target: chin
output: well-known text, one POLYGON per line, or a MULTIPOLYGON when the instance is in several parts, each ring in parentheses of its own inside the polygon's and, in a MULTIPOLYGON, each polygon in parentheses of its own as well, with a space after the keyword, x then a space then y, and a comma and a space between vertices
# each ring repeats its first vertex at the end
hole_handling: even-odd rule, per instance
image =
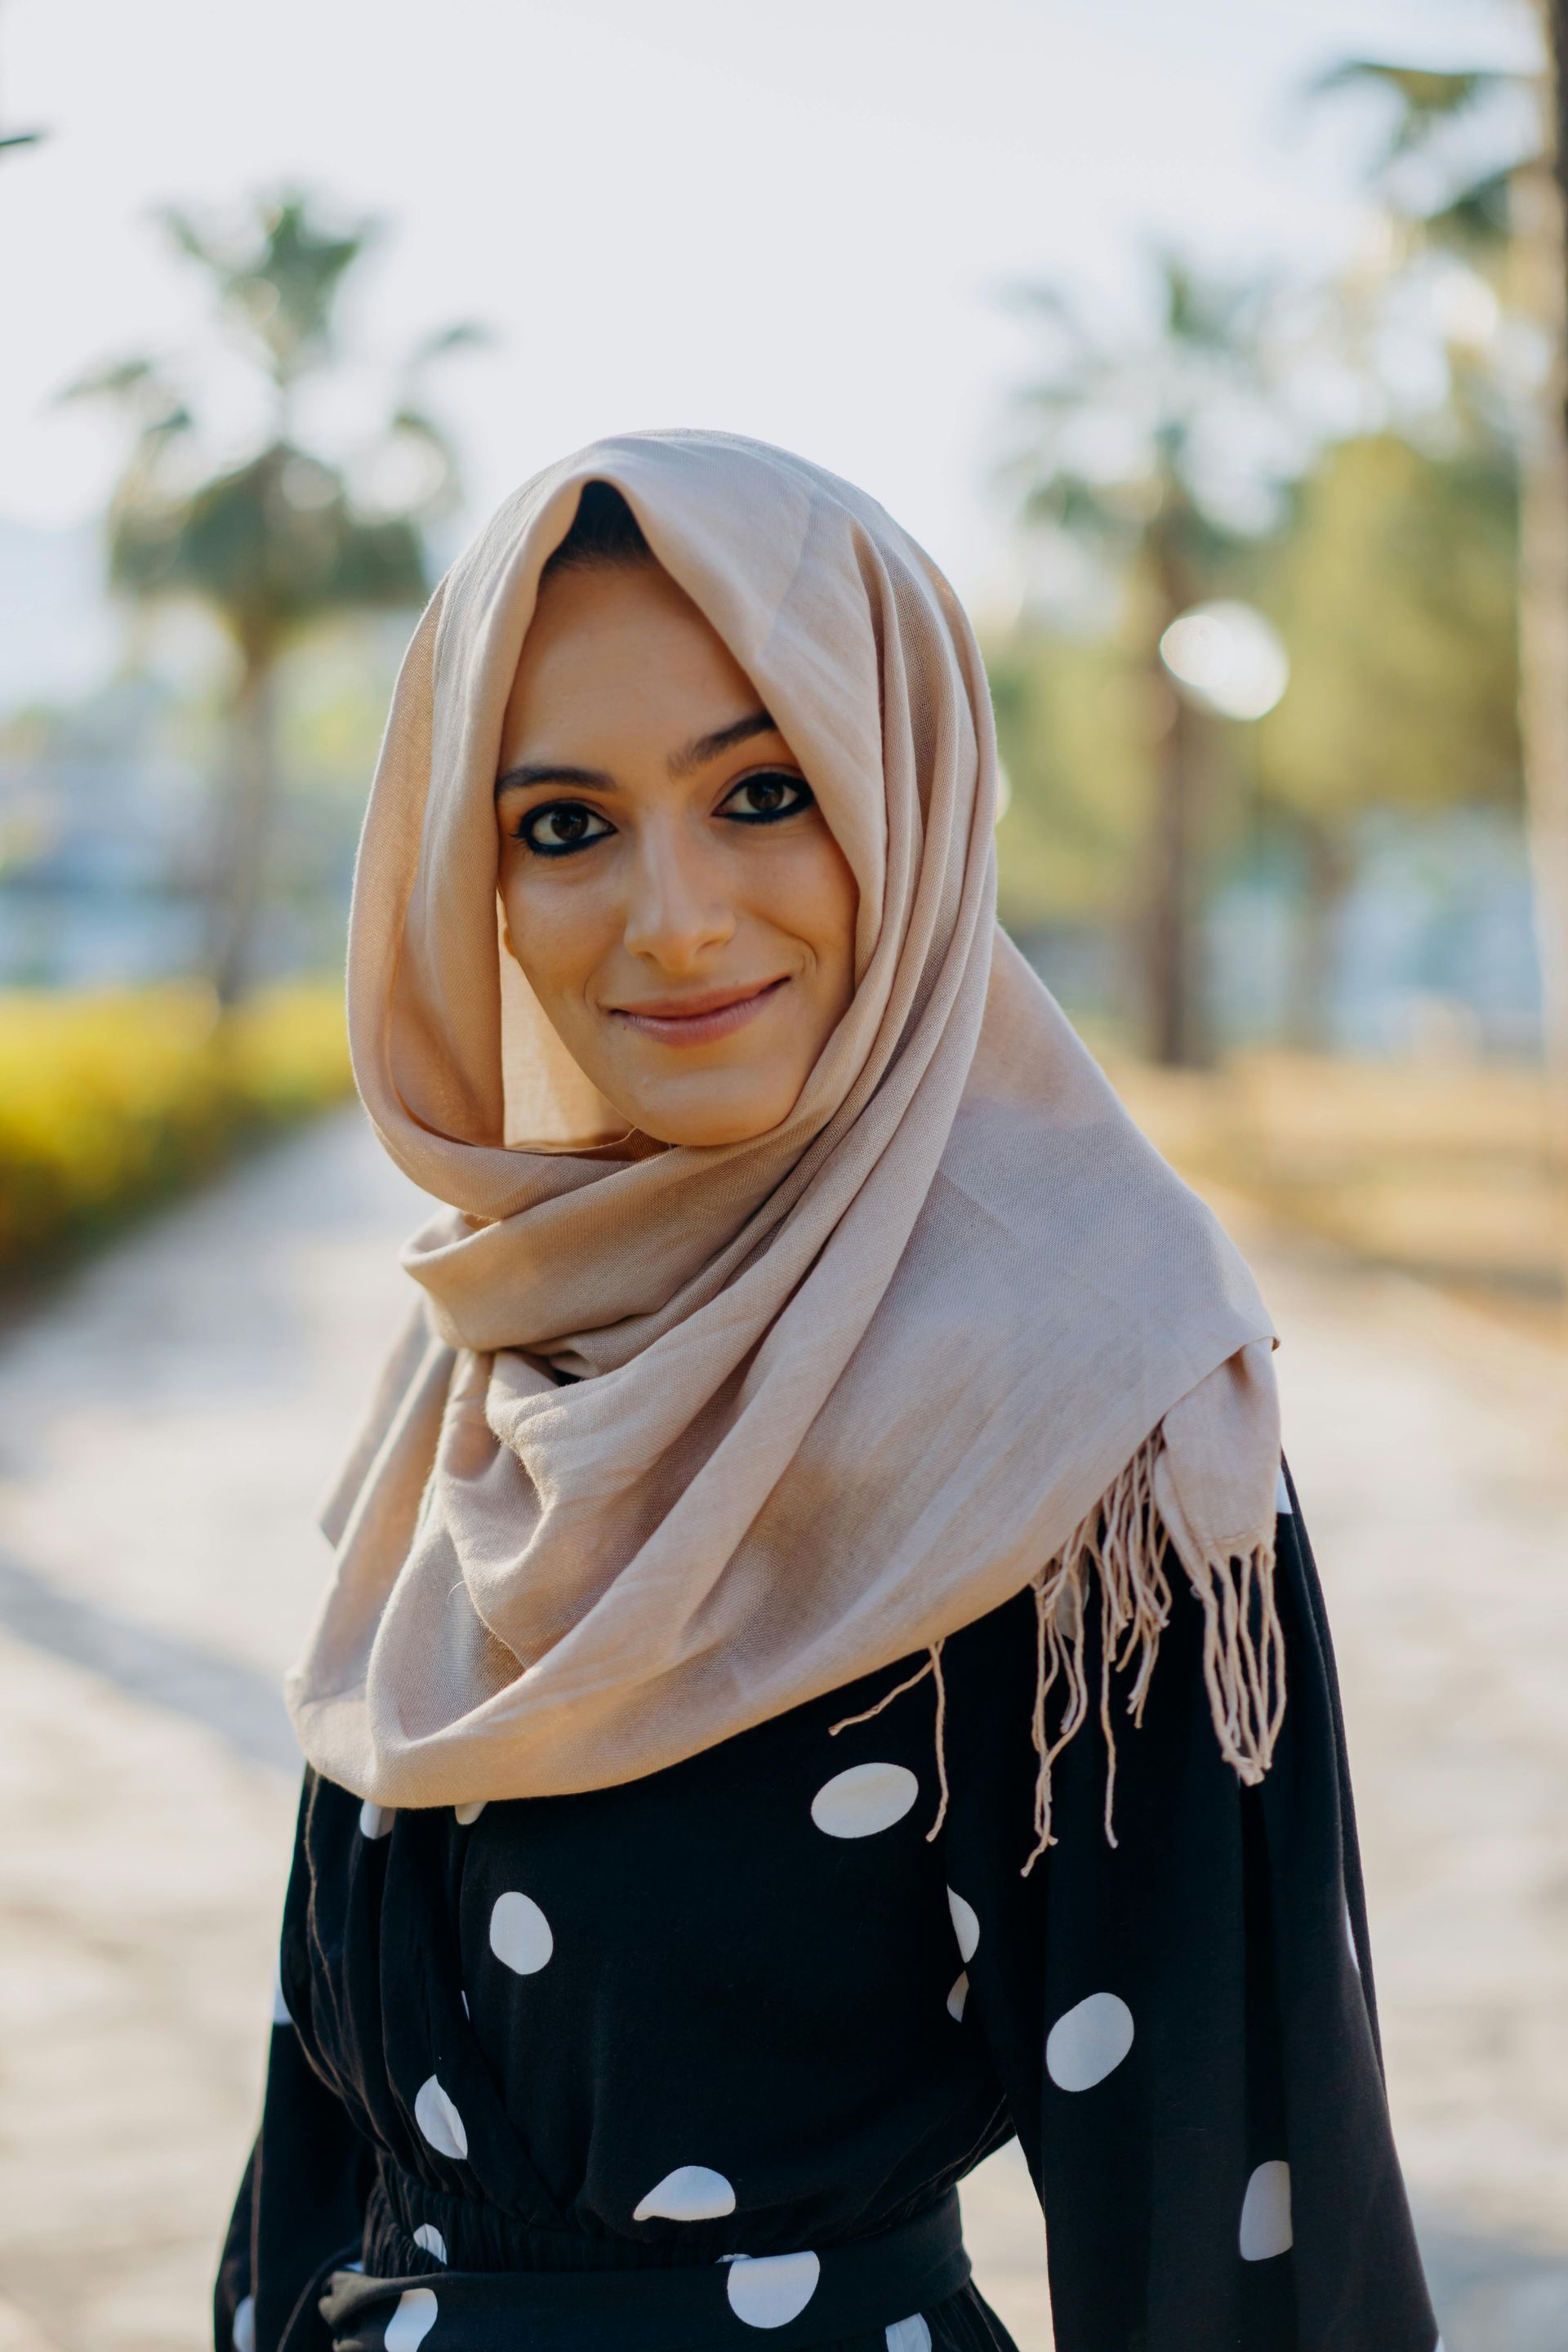
POLYGON ((795 1099, 687 1106, 679 1110, 650 1103, 637 1121, 644 1132, 667 1144, 689 1148, 718 1148, 752 1141, 778 1127, 788 1115, 795 1099))

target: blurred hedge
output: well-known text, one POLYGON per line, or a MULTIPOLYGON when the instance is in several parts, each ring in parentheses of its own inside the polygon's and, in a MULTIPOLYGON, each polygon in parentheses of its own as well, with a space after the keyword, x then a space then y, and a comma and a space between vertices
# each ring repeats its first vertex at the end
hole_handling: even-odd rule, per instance
POLYGON ((220 1015, 210 990, 184 983, 141 991, 75 994, 0 991, 0 1280, 13 1279, 114 1228, 130 1212, 208 1175, 243 1143, 310 1114, 351 1091, 341 991, 336 984, 298 985, 262 993, 236 1011, 220 1015))

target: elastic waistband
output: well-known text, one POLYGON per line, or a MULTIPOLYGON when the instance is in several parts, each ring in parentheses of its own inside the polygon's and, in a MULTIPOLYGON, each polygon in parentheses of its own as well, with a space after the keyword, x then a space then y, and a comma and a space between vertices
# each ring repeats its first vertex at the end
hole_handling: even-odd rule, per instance
MULTIPOLYGON (((442 2352, 740 2352, 762 2333, 779 2352, 795 2352, 915 2317, 961 2291, 970 2277, 956 2193, 950 2193, 919 2218, 877 2235, 814 2250, 670 2267, 583 2271, 473 2271, 418 2269, 395 2276, 334 2271, 319 2305, 336 2352, 414 2352, 439 2318, 442 2352)), ((426 2240, 406 2242, 412 2260, 440 2252, 426 2240)))

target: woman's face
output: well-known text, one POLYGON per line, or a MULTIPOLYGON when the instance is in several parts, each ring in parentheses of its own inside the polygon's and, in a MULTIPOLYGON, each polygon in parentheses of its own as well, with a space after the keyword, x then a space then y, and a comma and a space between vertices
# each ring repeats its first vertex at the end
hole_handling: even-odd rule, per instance
POLYGON ((579 1067, 630 1125, 663 1143, 710 1146, 749 1140, 784 1120, 852 993, 857 885, 795 759, 752 683, 695 605, 652 561, 567 570, 547 583, 529 630, 507 711, 497 793, 500 887, 510 947, 551 1023, 579 1067))

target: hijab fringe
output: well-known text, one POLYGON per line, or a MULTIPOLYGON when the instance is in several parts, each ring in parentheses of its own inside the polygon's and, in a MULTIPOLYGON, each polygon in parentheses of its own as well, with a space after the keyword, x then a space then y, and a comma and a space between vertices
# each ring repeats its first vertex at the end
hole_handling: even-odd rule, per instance
POLYGON ((948 1811, 950 1792, 945 1757, 946 1690, 942 1658, 944 1636, 931 1643, 926 1661, 915 1673, 892 1688, 868 1708, 829 1726, 830 1738, 844 1729, 873 1719, 897 1698, 931 1675, 934 1681, 936 1699, 934 1738, 939 1787, 939 1809, 925 1839, 928 1843, 934 1841, 943 1825, 948 1811))
MULTIPOLYGON (((1154 1500, 1153 1473, 1163 1438, 1158 1429, 1135 1453, 1098 1505, 1077 1527, 1058 1555, 1031 1580, 1037 1620, 1037 1669, 1032 1735, 1038 1760, 1034 1807, 1035 1843, 1020 1872, 1027 1876, 1041 1855, 1057 1842, 1052 1828, 1053 1765, 1088 1719, 1091 1701, 1085 1653, 1091 1573, 1098 1572, 1100 1651, 1099 1712, 1107 1757, 1103 1821, 1107 1843, 1116 1847, 1113 1817, 1117 1756, 1111 1680, 1135 1667, 1124 1710, 1141 1727, 1162 1634, 1169 1622, 1173 1594, 1163 1566, 1168 1539, 1154 1500), (1050 1699, 1059 1682, 1066 1696, 1054 1736, 1048 1723, 1050 1699)), ((1237 1558, 1208 1554, 1196 1566, 1183 1560, 1205 1616, 1204 1675, 1220 1753, 1247 1786, 1258 1785, 1269 1767, 1285 1708, 1285 1654, 1274 1589, 1274 1550, 1270 1542, 1237 1558)), ((941 1801, 927 1841, 936 1838, 950 1806, 945 1752, 946 1695, 939 1639, 921 1666, 868 1707, 831 1725, 830 1736, 879 1717, 896 1699, 932 1676, 936 1695, 935 1747, 941 1801)))
POLYGON ((1260 1783, 1271 1762, 1286 1702, 1285 1649, 1274 1584, 1275 1555, 1271 1538, 1237 1556, 1210 1550, 1194 1562, 1169 1538, 1154 1498, 1154 1468, 1164 1442, 1158 1428, 1132 1456, 1097 1507, 1080 1522, 1058 1556, 1032 1580, 1037 1616, 1037 1679, 1033 1734, 1038 1762, 1035 1803, 1036 1843, 1020 1874, 1026 1875, 1052 1843, 1052 1773, 1056 1760, 1088 1718, 1089 1696, 1085 1654, 1091 1572, 1098 1571, 1100 1603, 1100 1718, 1107 1750, 1103 1831, 1114 1848, 1113 1810, 1117 1753, 1111 1706, 1111 1677, 1136 1666, 1124 1711, 1141 1727, 1162 1634, 1169 1622, 1173 1594, 1163 1564, 1170 1554, 1180 1558, 1205 1618, 1203 1668, 1213 1723, 1222 1756, 1247 1786, 1260 1783), (1058 1679, 1067 1695, 1054 1738, 1048 1729, 1048 1702, 1058 1679))

